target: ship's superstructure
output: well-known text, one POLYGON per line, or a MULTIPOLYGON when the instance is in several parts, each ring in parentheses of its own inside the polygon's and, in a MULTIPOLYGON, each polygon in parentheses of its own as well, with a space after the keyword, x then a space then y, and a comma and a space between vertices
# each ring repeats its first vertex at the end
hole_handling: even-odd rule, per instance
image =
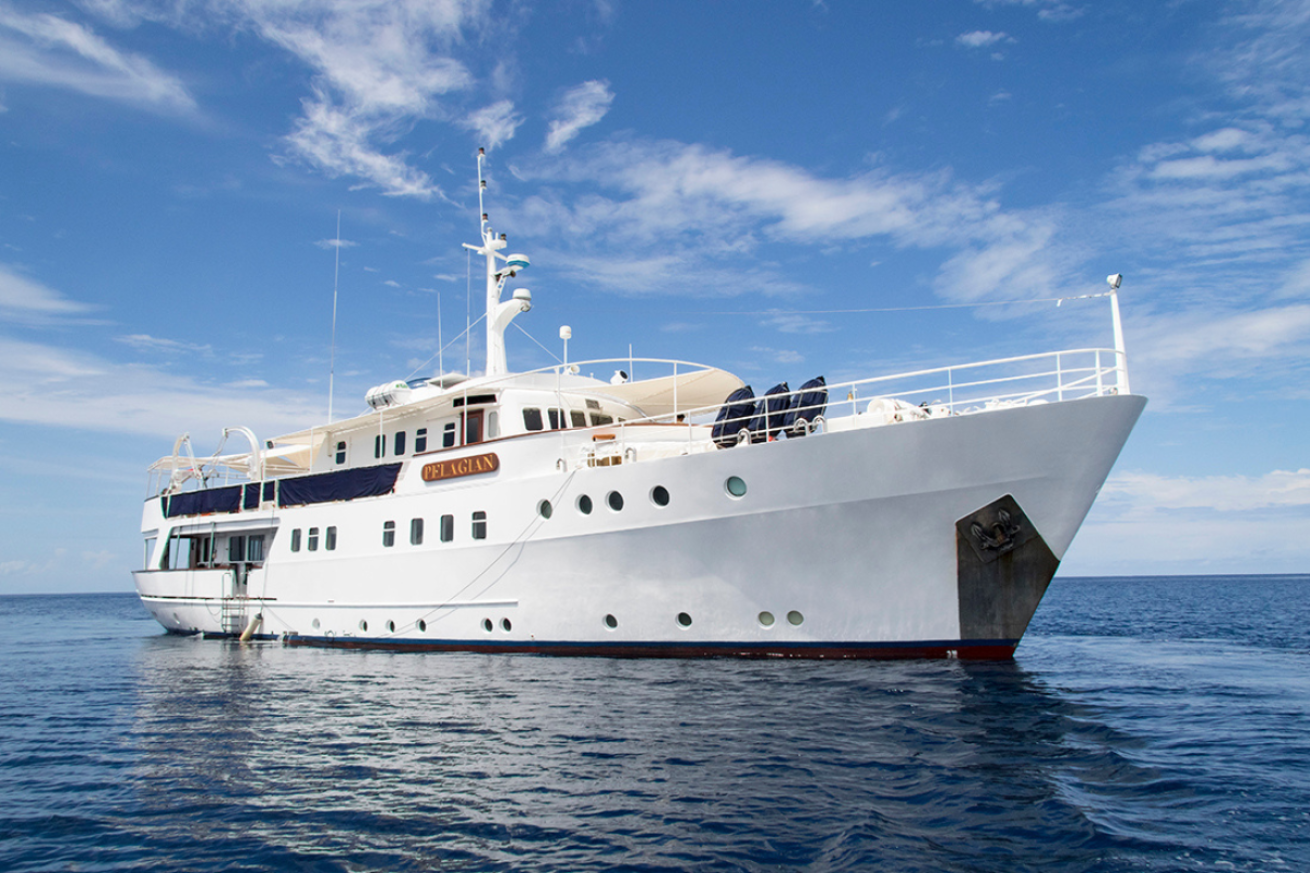
POLYGON ((502 302, 506 282, 529 264, 483 216, 477 253, 485 260, 487 360, 483 376, 444 375, 385 384, 368 392, 368 413, 264 441, 241 427, 247 451, 196 459, 185 436, 152 469, 157 479, 143 510, 144 560, 134 578, 143 603, 169 632, 284 639, 293 644, 648 656, 1009 657, 1146 402, 1129 393, 1114 277, 1110 277, 1116 348, 1075 350, 833 384, 814 378, 795 390, 783 383, 755 398, 738 377, 707 365, 645 359, 574 363, 516 375, 508 371, 503 331, 532 301, 522 288, 502 302), (608 381, 580 374, 624 368, 608 381))

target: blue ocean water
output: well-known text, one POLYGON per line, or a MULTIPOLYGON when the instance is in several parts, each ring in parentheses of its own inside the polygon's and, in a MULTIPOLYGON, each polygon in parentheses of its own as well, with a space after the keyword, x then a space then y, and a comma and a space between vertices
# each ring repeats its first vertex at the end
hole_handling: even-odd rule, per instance
POLYGON ((314 650, 164 636, 131 595, 0 597, 0 870, 633 871, 1083 871, 1310 870, 1310 576, 1056 580, 1012 663, 917 662, 655 661, 314 650))

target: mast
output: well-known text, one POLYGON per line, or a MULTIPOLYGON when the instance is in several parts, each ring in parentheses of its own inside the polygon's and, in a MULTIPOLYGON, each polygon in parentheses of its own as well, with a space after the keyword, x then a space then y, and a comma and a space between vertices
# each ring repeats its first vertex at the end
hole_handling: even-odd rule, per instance
POLYGON ((487 184, 483 174, 485 150, 479 147, 477 162, 481 245, 464 244, 465 248, 484 257, 486 264, 486 358, 485 376, 492 377, 508 374, 504 335, 504 330, 516 315, 531 309, 531 295, 528 289, 515 289, 511 299, 502 303, 500 298, 505 282, 530 264, 529 258, 522 254, 505 255, 500 252, 508 246, 506 234, 496 235, 484 210, 484 194, 487 184), (505 264, 498 264, 498 259, 505 264))

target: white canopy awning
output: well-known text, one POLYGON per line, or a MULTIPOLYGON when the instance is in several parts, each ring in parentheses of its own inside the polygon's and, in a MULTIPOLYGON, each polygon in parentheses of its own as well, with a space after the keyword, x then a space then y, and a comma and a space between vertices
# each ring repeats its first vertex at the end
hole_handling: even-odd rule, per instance
POLYGON ((608 396, 641 409, 647 416, 656 417, 721 404, 731 393, 745 385, 742 380, 729 372, 714 368, 703 368, 684 373, 652 379, 598 387, 594 393, 608 396))

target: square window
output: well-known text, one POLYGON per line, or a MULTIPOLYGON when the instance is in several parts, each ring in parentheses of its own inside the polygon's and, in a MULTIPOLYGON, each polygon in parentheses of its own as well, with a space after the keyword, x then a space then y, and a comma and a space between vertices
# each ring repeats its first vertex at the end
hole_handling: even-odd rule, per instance
POLYGON ((586 415, 583 411, 577 410, 570 410, 569 413, 572 427, 579 428, 585 428, 587 425, 586 415))
POLYGON ((523 408, 523 417, 525 429, 529 431, 539 431, 543 430, 543 422, 540 408, 523 408))

